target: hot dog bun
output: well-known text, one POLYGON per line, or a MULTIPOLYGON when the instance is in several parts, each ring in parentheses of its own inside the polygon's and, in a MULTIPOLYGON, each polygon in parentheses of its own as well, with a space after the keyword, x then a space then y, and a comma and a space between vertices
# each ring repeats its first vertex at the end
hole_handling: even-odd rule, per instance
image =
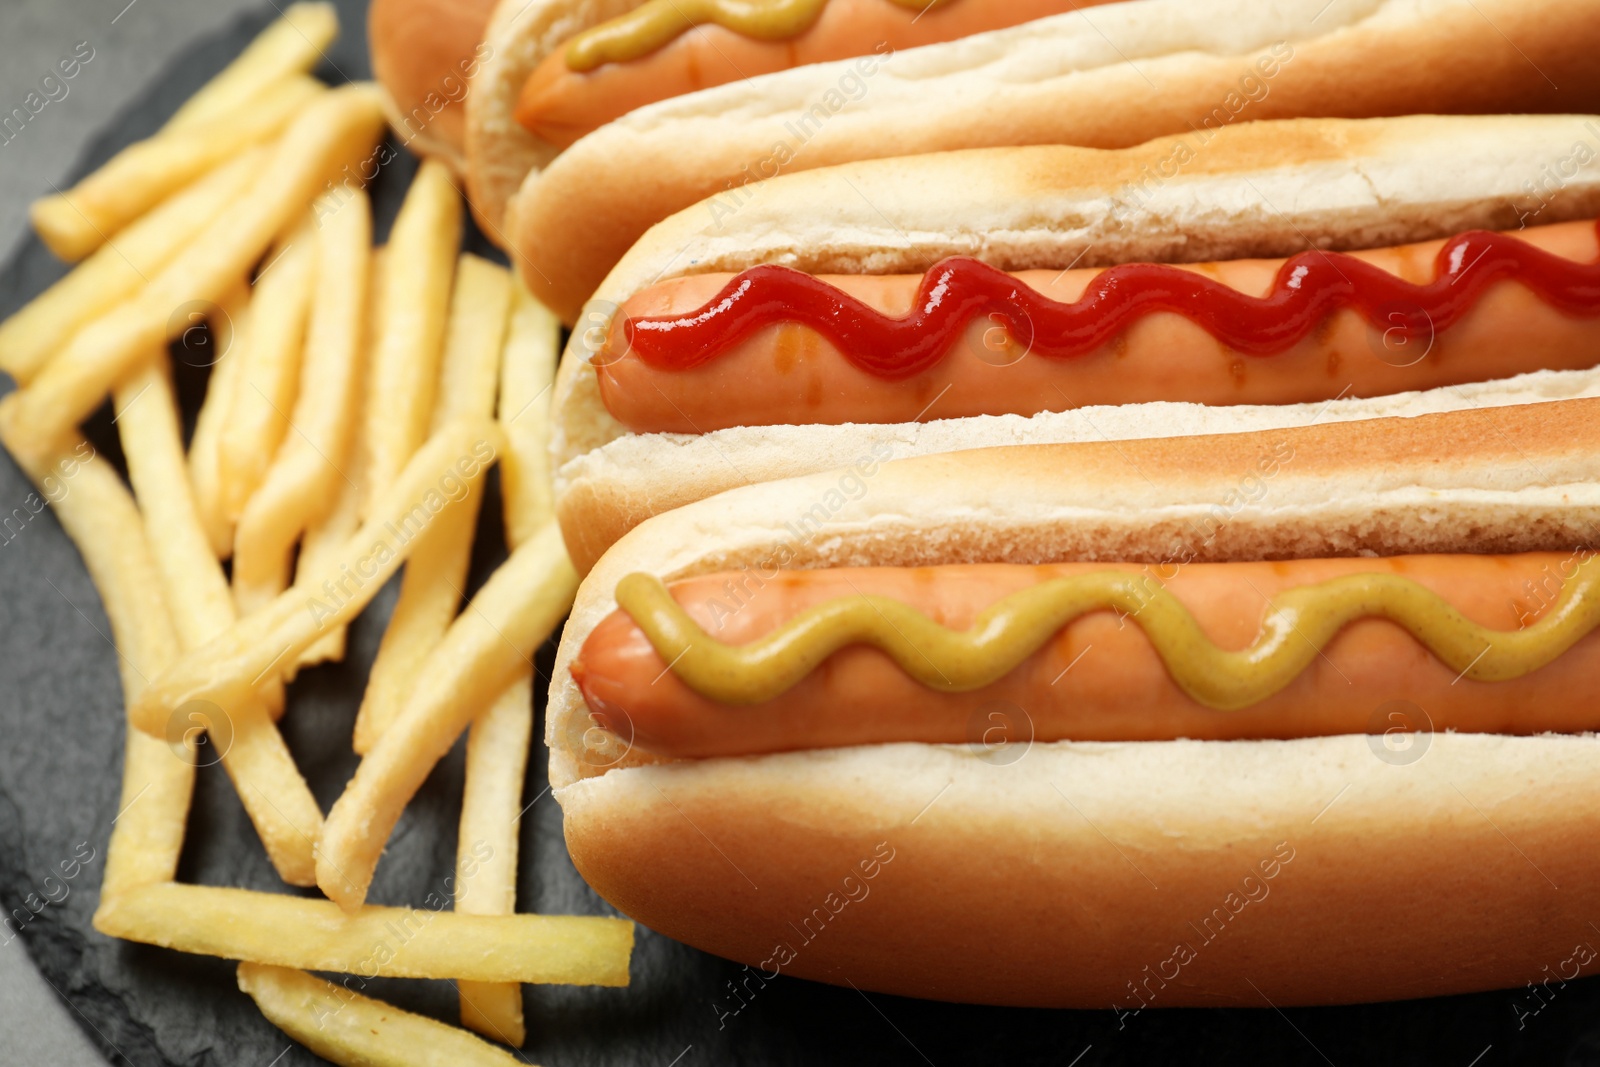
POLYGON ((388 120, 402 140, 416 152, 445 161, 459 174, 465 173, 464 102, 475 66, 474 60, 496 0, 373 0, 368 12, 368 35, 372 65, 388 120))
POLYGON ((574 863, 603 897, 653 929, 759 968, 872 990, 964 1001, 1061 1007, 1316 1004, 1426 996, 1524 983, 1586 939, 1600 863, 1581 843, 1600 826, 1600 788, 1590 771, 1600 740, 1587 736, 1423 735, 1420 760, 1385 762, 1365 735, 1290 741, 1037 742, 1012 763, 991 764, 964 745, 896 744, 735 759, 652 762, 592 725, 568 670, 588 633, 614 608, 617 580, 637 569, 668 579, 765 563, 781 545, 789 567, 1111 559, 1162 562, 1185 550, 1204 560, 1466 551, 1568 550, 1591 543, 1600 500, 1592 475, 1600 443, 1600 399, 1202 437, 989 449, 888 463, 863 477, 864 492, 844 497, 841 470, 744 488, 654 518, 621 540, 584 581, 558 653, 547 718, 550 772, 574 863), (1233 506, 1204 542, 1192 532, 1284 441, 1295 454, 1256 500, 1233 506), (817 529, 798 537, 791 524, 836 493, 817 529))
MULTIPOLYGON (((671 37, 643 55, 574 71, 566 54, 548 55, 526 83, 518 101, 517 120, 536 135, 564 147, 622 115, 659 100, 794 67, 858 56, 873 51, 901 50, 954 40, 1086 7, 1127 0, 966 0, 929 5, 899 0, 808 0, 797 7, 815 15, 799 32, 784 32, 776 39, 765 39, 711 21, 671 37)), ((764 5, 740 5, 759 16, 764 5)), ((764 10, 776 14, 785 5, 767 4, 764 10)), ((667 0, 657 0, 656 10, 671 10, 667 0)), ((574 43, 583 54, 585 42, 575 38, 574 43)), ((591 52, 580 67, 594 60, 591 52)))
POLYGON ((1217 128, 1255 119, 1337 115, 1356 117, 1420 113, 1593 111, 1600 107, 1600 75, 1586 43, 1600 37, 1600 5, 1592 0, 1302 0, 1265 6, 1251 0, 1141 0, 1098 7, 884 57, 817 64, 706 90, 640 109, 580 140, 542 171, 529 172, 505 224, 534 294, 570 323, 607 272, 652 224, 714 193, 737 206, 750 179, 858 160, 982 146, 1050 144, 1126 147, 1166 134, 1217 128))
MULTIPOLYGON (((466 105, 466 151, 470 162, 468 174, 472 206, 481 227, 504 247, 510 243, 503 227, 507 207, 526 177, 549 164, 562 148, 525 129, 515 118, 519 96, 539 65, 580 32, 640 7, 646 0, 501 0, 484 34, 485 72, 476 82, 466 105)), ((966 6, 987 5, 991 10, 1004 8, 1004 0, 967 0, 966 6)), ((716 43, 715 31, 708 37, 720 60, 734 63, 716 43)), ((862 46, 862 52, 870 50, 871 39, 862 46)))
MULTIPOLYGON (((778 263, 813 272, 897 273, 923 270, 948 254, 974 255, 1005 269, 1284 254, 1307 247, 1354 248, 1438 237, 1469 228, 1513 229, 1522 221, 1550 222, 1600 213, 1600 177, 1587 168, 1531 197, 1547 160, 1560 160, 1580 141, 1600 150, 1600 122, 1581 116, 1419 117, 1363 120, 1292 120, 1227 127, 1200 149, 1192 135, 1116 151, 1055 147, 976 150, 852 164, 783 176, 761 185, 732 217, 716 218, 703 203, 659 224, 620 262, 595 296, 599 314, 668 273, 737 270, 758 263, 778 263), (1194 148, 1193 160, 1164 182, 1147 182, 1145 176, 1182 145, 1194 148)), ((620 535, 648 516, 739 485, 845 465, 884 446, 897 457, 985 445, 1204 433, 1226 428, 1246 429, 1587 395, 1600 389, 1597 372, 1542 372, 1506 380, 1375 399, 1263 407, 1150 404, 1039 415, 952 419, 916 424, 739 427, 700 435, 634 435, 625 430, 602 405, 581 327, 570 342, 558 376, 553 454, 559 513, 573 559, 582 572, 620 535)))
POLYGON ((558 149, 527 132, 514 118, 516 103, 525 81, 544 58, 576 34, 640 6, 646 0, 500 0, 494 7, 483 37, 486 55, 466 100, 464 136, 470 206, 482 230, 499 245, 510 250, 510 237, 504 227, 506 207, 527 175, 538 172, 556 156, 558 149))

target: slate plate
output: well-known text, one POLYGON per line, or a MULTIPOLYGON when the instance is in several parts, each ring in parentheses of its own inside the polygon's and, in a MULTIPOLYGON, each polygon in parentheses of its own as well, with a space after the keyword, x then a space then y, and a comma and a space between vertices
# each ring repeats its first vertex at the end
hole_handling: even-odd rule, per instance
MULTIPOLYGON (((1430 1063, 1484 1067, 1497 1063, 1600 1064, 1600 981, 1580 980, 1534 996, 1527 990, 1338 1009, 1149 1011, 1121 1022, 1111 1012, 1055 1012, 953 1006, 873 995, 780 977, 726 1019, 728 986, 738 968, 641 929, 630 990, 529 987, 527 1060, 555 1065, 1047 1063, 1083 1066, 1128 1063, 1430 1063)), ((0 927, 0 951, 25 949, 113 1062, 149 1067, 295 1066, 323 1062, 279 1034, 235 988, 232 964, 108 940, 90 928, 110 823, 117 813, 123 713, 109 629, 80 561, 50 513, 30 514, 27 483, 8 458, 0 461, 0 552, 0 906, 28 917, 27 896, 52 901, 13 932, 0 927), (92 851, 94 857, 66 881, 60 874, 92 851)), ((352 629, 348 661, 308 671, 293 687, 283 733, 325 810, 356 766, 348 741, 360 691, 395 590, 391 587, 352 629)), ((430 779, 399 825, 372 890, 377 903, 418 903, 452 871, 462 771, 460 746, 430 779)), ((282 891, 226 778, 211 767, 200 773, 180 879, 282 891)), ((573 870, 562 843, 559 808, 545 795, 544 751, 538 747, 527 787, 519 897, 523 909, 552 913, 611 914, 573 870)), ((160 84, 129 108, 88 151, 84 169, 150 131, 276 13, 266 8, 176 61, 160 84)), ((37 241, 30 241, 0 275, 0 315, 8 314, 63 272, 37 241)), ((341 0, 345 33, 320 72, 329 82, 368 77, 362 2, 341 0)), ((453 1022, 457 999, 448 983, 389 980, 373 983, 376 995, 453 1022)), ((403 154, 382 173, 375 190, 380 235, 385 232, 415 165, 403 154)), ((489 501, 472 580, 480 583, 500 557, 498 501, 489 501)), ((203 374, 179 361, 179 387, 190 417, 204 392, 203 374)), ((87 427, 97 448, 121 464, 115 434, 104 412, 87 427)), ((548 647, 538 661, 547 676, 553 655, 548 647)), ((488 252, 474 231, 471 246, 488 252)))

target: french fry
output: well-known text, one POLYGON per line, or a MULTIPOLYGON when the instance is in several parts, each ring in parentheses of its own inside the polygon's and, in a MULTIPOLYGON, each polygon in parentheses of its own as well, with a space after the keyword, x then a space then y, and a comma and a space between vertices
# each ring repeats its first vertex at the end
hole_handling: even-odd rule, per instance
POLYGON ((633 938, 631 921, 587 916, 468 916, 448 911, 448 897, 430 893, 422 908, 370 907, 349 915, 327 900, 231 888, 168 883, 145 886, 104 901, 95 918, 95 928, 106 935, 200 955, 370 977, 459 978, 487 981, 626 986, 633 938))
POLYGON ((328 510, 339 486, 349 478, 345 471, 354 436, 353 417, 360 403, 371 235, 370 207, 365 192, 346 188, 342 206, 321 218, 316 241, 316 290, 304 343, 313 356, 303 361, 299 394, 290 419, 291 430, 273 460, 264 481, 248 501, 235 532, 233 570, 234 594, 241 614, 246 614, 271 601, 289 585, 292 548, 302 533, 328 510))
POLYGON ((295 3, 285 9, 281 18, 270 25, 225 68, 176 111, 163 128, 163 133, 172 133, 199 126, 234 110, 278 82, 310 71, 336 37, 339 29, 336 9, 330 3, 295 3))
MULTIPOLYGON (((493 421, 468 421, 445 427, 418 452, 367 520, 322 572, 309 575, 256 613, 243 619, 203 648, 182 657, 140 694, 129 715, 135 728, 160 736, 170 711, 191 700, 202 699, 224 706, 258 686, 262 679, 287 673, 291 663, 329 628, 347 624, 370 600, 406 559, 421 532, 441 514, 481 489, 481 480, 503 445, 502 435, 493 421)), ((5 414, 0 404, 0 426, 5 414)))
MULTIPOLYGON (((124 697, 128 702, 178 656, 178 641, 162 595, 159 574, 149 546, 142 517, 119 477, 82 437, 70 433, 58 447, 45 449, 18 437, 0 421, 0 438, 53 510, 78 550, 99 592, 118 653, 124 697)), ((102 888, 103 898, 140 885, 166 881, 175 876, 183 841, 195 773, 188 749, 176 753, 167 743, 164 730, 156 737, 128 731, 119 812, 113 821, 102 888)))
MULTIPOLYGON (((417 672, 429 652, 438 644, 459 606, 469 564, 478 510, 476 503, 462 507, 430 529, 406 567, 398 599, 373 664, 354 730, 354 750, 364 754, 394 719, 414 686, 417 672)), ((460 418, 488 418, 493 414, 498 363, 510 296, 510 277, 504 269, 470 254, 460 257, 433 415, 434 428, 460 418)))
POLYGON ((515 547, 537 532, 554 514, 549 452, 551 390, 559 348, 560 324, 554 315, 527 292, 523 286, 517 284, 506 343, 501 362, 499 417, 507 437, 507 450, 500 467, 507 542, 515 547))
POLYGON ((378 318, 371 362, 364 436, 368 460, 369 500, 382 495, 426 436, 435 397, 453 275, 462 227, 462 201, 445 164, 429 159, 421 165, 392 228, 382 286, 377 296, 378 318))
MULTIPOLYGON (((110 834, 101 889, 102 902, 135 887, 166 882, 175 877, 185 835, 195 775, 192 757, 180 758, 166 742, 130 729, 126 733, 119 812, 110 834)), ((193 740, 184 742, 192 753, 193 740)))
POLYGON ((237 975, 239 988, 253 998, 266 1019, 319 1056, 341 1067, 417 1067, 420 1063, 469 1067, 521 1067, 524 1061, 458 1029, 429 1018, 409 1013, 297 970, 241 962, 237 975))
POLYGON ((438 518, 421 539, 407 563, 396 603, 379 645, 355 723, 352 746, 357 753, 365 755, 399 715, 429 655, 447 631, 461 603, 481 495, 438 518))
POLYGON ((220 166, 140 219, 0 325, 0 366, 22 385, 30 381, 83 324, 103 314, 134 293, 234 201, 259 172, 268 152, 265 146, 244 149, 233 161, 220 166))
POLYGON ((318 884, 327 896, 349 910, 361 906, 381 852, 401 812, 431 770, 477 714, 499 695, 532 661, 532 655, 569 610, 578 580, 554 523, 516 549, 508 561, 493 574, 448 631, 418 675, 417 688, 401 714, 358 767, 355 777, 328 815, 318 849, 318 884))
POLYGON ((260 486, 289 427, 288 416, 296 400, 316 265, 316 237, 309 212, 302 225, 296 228, 271 251, 256 284, 252 302, 256 308, 251 341, 242 351, 229 419, 222 428, 218 445, 218 470, 223 515, 236 523, 252 493, 260 486))
MULTIPOLYGON (((297 580, 321 574, 337 559, 345 544, 360 526, 362 508, 366 499, 366 464, 365 447, 363 442, 352 448, 346 478, 339 487, 337 499, 327 513, 305 532, 297 562, 297 580)), ((345 654, 347 626, 332 626, 300 654, 287 676, 291 681, 299 669, 322 662, 342 660, 345 654)), ((370 257, 369 294, 379 293, 386 249, 378 246, 370 257)), ((370 347, 376 334, 377 300, 369 299, 366 339, 370 367, 370 347)), ((361 427, 366 402, 363 394, 353 424, 361 427)))
MULTIPOLYGON (((490 706, 474 720, 468 735, 465 786, 458 839, 455 910, 465 914, 506 915, 515 913, 521 801, 534 722, 532 669, 524 670, 490 706)), ((526 1040, 521 987, 516 984, 461 981, 458 988, 463 1026, 519 1048, 526 1040)))
POLYGON ((512 278, 506 269, 473 254, 463 253, 457 265, 438 380, 437 394, 431 417, 430 432, 459 418, 488 418, 494 414, 500 354, 506 332, 512 289, 512 278))
MULTIPOLYGON (((117 423, 138 505, 148 525, 162 533, 150 543, 164 595, 183 650, 197 648, 235 622, 230 590, 202 526, 187 477, 176 404, 164 358, 149 363, 116 390, 117 423)), ((273 723, 264 695, 253 693, 233 707, 218 709, 223 721, 206 723, 212 744, 220 751, 222 762, 278 873, 288 884, 314 885, 313 845, 322 823, 321 811, 273 723)), ((199 715, 203 721, 213 716, 209 710, 199 715)))
POLYGON ((187 327, 184 308, 219 301, 264 253, 268 245, 353 157, 370 153, 384 126, 377 92, 367 83, 340 87, 322 94, 284 133, 256 181, 135 296, 81 329, 29 385, 3 401, 16 409, 9 417, 18 435, 45 442, 83 420, 104 398, 112 386, 142 358, 187 327))
POLYGON ((253 145, 273 139, 326 88, 309 77, 297 76, 278 82, 226 114, 183 130, 161 134, 123 149, 108 162, 68 190, 37 199, 30 207, 31 222, 41 239, 60 259, 78 262, 186 184, 253 145))
POLYGON ((193 647, 209 639, 218 619, 232 614, 231 596, 221 567, 212 552, 198 513, 183 451, 177 411, 165 353, 159 353, 119 386, 114 397, 116 423, 137 505, 150 527, 162 532, 150 546, 181 647, 193 647))
MULTIPOLYGON (((252 290, 241 282, 208 317, 216 358, 210 369, 205 398, 198 413, 189 448, 188 467, 197 513, 215 558, 224 560, 232 551, 234 525, 223 509, 219 446, 222 429, 229 423, 237 386, 237 374, 253 341, 252 290)), ((197 330, 201 311, 195 310, 196 324, 189 328, 197 330)))
MULTIPOLYGON (((533 725, 532 670, 526 670, 472 723, 467 744, 464 795, 458 842, 495 841, 493 861, 481 865, 476 880, 465 877, 470 852, 458 847, 458 910, 514 912, 521 798, 533 725)), ((512 313, 500 364, 500 420, 507 437, 507 450, 500 467, 507 541, 513 549, 553 517, 548 465, 549 393, 559 342, 559 321, 520 286, 515 286, 512 313)), ((526 1041, 520 985, 461 982, 458 987, 462 1025, 519 1047, 526 1041)))
MULTIPOLYGON (((360 527, 359 512, 365 478, 362 459, 353 456, 348 483, 341 485, 332 509, 307 531, 303 538, 297 564, 297 579, 329 573, 349 540, 360 527)), ((291 681, 299 669, 319 663, 342 660, 345 654, 347 627, 341 625, 328 628, 325 633, 299 654, 287 678, 291 681)))

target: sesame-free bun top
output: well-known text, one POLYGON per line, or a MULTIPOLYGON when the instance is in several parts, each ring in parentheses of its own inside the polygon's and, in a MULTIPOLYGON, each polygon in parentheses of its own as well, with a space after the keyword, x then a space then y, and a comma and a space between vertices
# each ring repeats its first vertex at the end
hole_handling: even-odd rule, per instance
POLYGON ((373 69, 383 93, 386 116, 402 140, 418 153, 443 159, 458 173, 464 173, 464 103, 478 50, 496 0, 372 0, 368 15, 368 35, 373 69))
POLYGON ((560 150, 527 131, 515 119, 516 104, 525 83, 544 58, 581 32, 639 6, 647 0, 500 0, 494 7, 483 37, 486 55, 466 101, 465 136, 469 198, 475 217, 486 234, 503 248, 511 245, 505 227, 506 207, 526 177, 548 164, 560 150))

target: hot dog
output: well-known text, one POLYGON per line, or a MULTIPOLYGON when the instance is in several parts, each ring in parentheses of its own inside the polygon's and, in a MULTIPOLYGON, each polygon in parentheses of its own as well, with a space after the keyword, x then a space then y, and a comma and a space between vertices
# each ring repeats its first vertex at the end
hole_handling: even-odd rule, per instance
MULTIPOLYGON (((485 66, 467 101, 467 125, 460 146, 470 160, 467 172, 473 207, 480 224, 499 244, 511 245, 505 212, 522 183, 583 136, 644 106, 710 88, 818 63, 885 56, 898 50, 956 40, 1112 0, 1072 3, 1062 0, 777 0, 731 3, 720 0, 501 0, 478 47, 485 66)), ((429 0, 387 0, 393 6, 423 5, 429 0)))
POLYGON ((1516 231, 1515 245, 1488 233, 1348 254, 1307 252, 1288 260, 1240 260, 1177 266, 998 273, 969 260, 948 260, 923 275, 808 275, 768 270, 688 276, 653 286, 626 301, 596 362, 599 393, 610 414, 635 433, 701 433, 740 425, 916 422, 942 390, 949 389, 936 414, 944 418, 1037 413, 1070 407, 1175 400, 1209 404, 1287 404, 1388 394, 1508 377, 1533 369, 1585 369, 1600 350, 1600 245, 1593 220, 1516 231), (1318 289, 1350 291, 1356 307, 1317 307, 1318 289), (958 307, 973 300, 968 317, 923 312, 929 306, 958 307), (921 325, 889 335, 891 321, 909 319, 921 325), (1587 290, 1598 299, 1561 299, 1587 290), (1215 283, 1196 285, 1183 271, 1215 283), (1298 315, 1288 302, 1303 295, 1298 315), (1370 344, 1372 329, 1388 340, 1370 344), (1066 304, 1087 312, 1072 318, 1066 304))
POLYGON ((1600 398, 1198 437, 995 448, 902 460, 741 488, 651 519, 617 543, 585 579, 558 653, 547 720, 552 780, 576 866, 611 903, 655 929, 758 968, 907 995, 1055 1007, 1350 1002, 1518 985, 1587 925, 1600 863, 1569 842, 1600 827, 1592 762, 1600 718, 1586 699, 1600 656, 1594 458, 1600 445, 1600 398), (857 856, 895 857, 836 933, 798 927, 857 856), (1089 578, 1102 584, 1048 618, 991 610, 1026 593, 1048 599, 1089 578), (1260 912, 1203 923, 1245 876, 1260 912), (661 589, 694 623, 681 633, 650 623, 661 589), (1178 953, 1159 985, 1140 987, 1143 970, 1178 953), (844 499, 812 526, 799 519, 835 492, 844 499), (713 645, 759 653, 736 671, 713 645), (807 611, 832 605, 832 616, 792 630, 807 611), (1199 635, 1186 637, 1174 605, 1191 614, 1199 635), (1338 930, 1338 954, 1316 948, 1338 930))
POLYGON ((1596 110, 1600 80, 1584 46, 1600 27, 1600 9, 1590 0, 1402 2, 1398 0, 1308 0, 1264 6, 1249 0, 1066 3, 1061 0, 740 0, 501 0, 491 16, 481 0, 382 0, 370 14, 374 67, 391 100, 391 117, 406 142, 464 166, 475 213, 486 234, 522 261, 531 288, 569 322, 608 269, 648 226, 709 193, 744 195, 756 179, 851 160, 984 145, 1053 143, 1122 148, 1160 135, 1291 116, 1596 110), (544 179, 538 177, 567 148, 575 151, 544 179))
POLYGON ((719 0, 693 0, 667 5, 658 0, 620 0, 581 4, 571 0, 502 0, 462 0, 375 0, 369 9, 368 32, 373 65, 392 125, 410 147, 465 171, 467 146, 463 120, 469 82, 485 63, 489 68, 478 88, 475 197, 481 223, 498 241, 506 203, 526 172, 586 133, 643 105, 717 85, 811 63, 950 40, 1109 0, 1072 4, 1062 0, 967 0, 926 4, 919 0, 761 0, 741 5, 746 17, 728 19, 719 0), (576 47, 580 55, 576 68, 569 56, 576 47))
POLYGON ((561 524, 580 571, 645 516, 748 482, 846 464, 885 446, 897 455, 990 444, 1205 432, 1211 426, 1248 428, 1594 393, 1600 384, 1600 183, 1574 162, 1570 178, 1539 186, 1542 160, 1567 158, 1586 136, 1600 153, 1600 123, 1581 117, 1500 117, 1262 122, 1225 129, 1201 147, 1180 136, 1117 152, 1064 148, 993 149, 866 162, 776 178, 731 218, 718 216, 713 199, 660 224, 613 271, 572 336, 558 379, 554 452, 561 524))
POLYGON ((1497 733, 1579 732, 1600 726, 1600 716, 1560 695, 1579 691, 1600 672, 1600 637, 1591 633, 1515 684, 1459 686, 1473 671, 1439 659, 1402 624, 1360 614, 1320 648, 1294 631, 1273 646, 1310 661, 1269 695, 1240 709, 1214 707, 1189 695, 1162 661, 1210 654, 1175 623, 1174 601, 1217 649, 1237 653, 1256 644, 1275 615, 1274 597, 1308 597, 1307 620, 1350 609, 1341 588, 1388 589, 1440 621, 1452 610, 1494 634, 1533 626, 1554 608, 1527 595, 1570 562, 1570 552, 1511 555, 1436 555, 1201 564, 1161 568, 1124 564, 952 565, 924 568, 853 568, 758 575, 719 573, 679 582, 670 593, 696 623, 695 647, 670 670, 675 651, 655 648, 631 610, 620 609, 597 626, 571 669, 595 721, 649 752, 678 757, 707 757, 908 741, 961 745, 967 738, 973 709, 991 704, 1027 708, 1035 741, 1284 738, 1362 732, 1373 708, 1396 698, 1435 709, 1434 728, 1497 733), (1115 590, 1115 599, 1066 623, 1005 676, 977 688, 942 692, 922 684, 875 647, 847 646, 778 695, 749 707, 701 693, 680 674, 708 639, 738 647, 779 632, 809 607, 834 611, 865 598, 882 598, 962 632, 1011 595, 1054 581, 1070 594, 1074 581, 1115 590))
POLYGON ((564 149, 583 135, 646 104, 738 80, 815 63, 948 41, 1114 0, 1078 4, 1063 0, 950 0, 938 5, 916 0, 790 0, 747 7, 758 13, 751 26, 725 25, 715 19, 736 6, 714 0, 685 4, 668 0, 651 0, 629 13, 579 34, 563 48, 547 55, 524 84, 516 105, 516 121, 536 137, 564 149), (652 34, 665 15, 669 23, 652 34))

